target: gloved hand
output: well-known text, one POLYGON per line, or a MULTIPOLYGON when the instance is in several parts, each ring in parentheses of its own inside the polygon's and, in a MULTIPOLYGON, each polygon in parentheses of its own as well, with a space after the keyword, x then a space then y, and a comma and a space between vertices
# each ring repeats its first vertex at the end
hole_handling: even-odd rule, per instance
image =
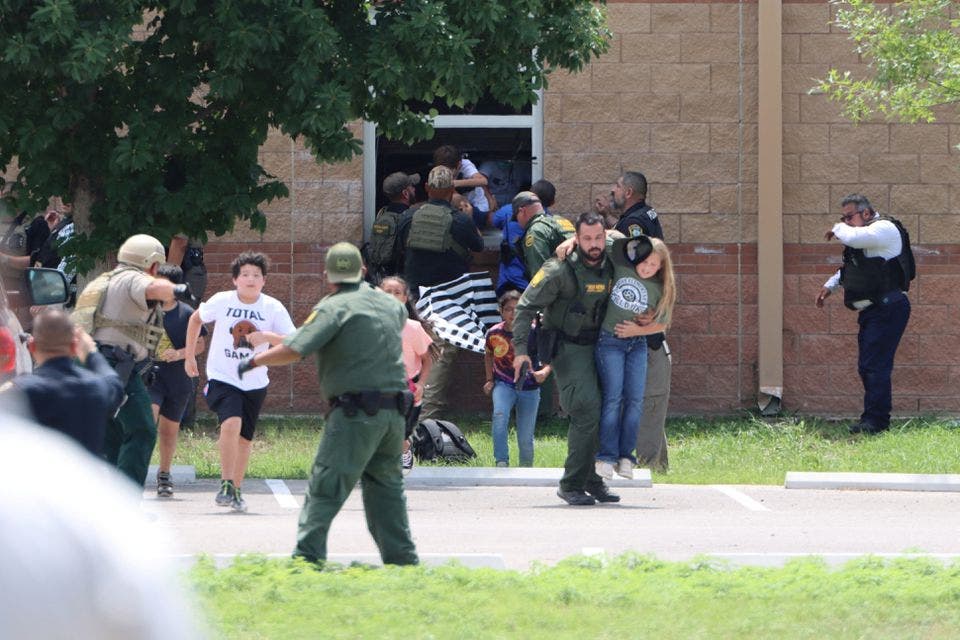
POLYGON ((183 284, 179 284, 174 286, 174 298, 180 301, 187 302, 192 301, 193 297, 190 288, 189 284, 185 283, 183 284))
POLYGON ((238 364, 237 369, 238 377, 242 380, 243 375, 248 371, 256 367, 253 363, 254 357, 242 359, 238 364))

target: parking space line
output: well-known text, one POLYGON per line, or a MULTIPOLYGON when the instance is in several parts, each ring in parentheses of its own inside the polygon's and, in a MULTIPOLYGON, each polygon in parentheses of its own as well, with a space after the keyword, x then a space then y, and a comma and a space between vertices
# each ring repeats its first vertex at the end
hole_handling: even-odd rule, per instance
POLYGON ((734 488, 726 485, 711 485, 713 489, 729 497, 751 511, 771 511, 767 507, 734 488))
POLYGON ((284 481, 279 479, 266 479, 265 482, 272 492, 277 501, 281 507, 289 509, 295 509, 299 508, 298 502, 292 495, 289 489, 284 481))

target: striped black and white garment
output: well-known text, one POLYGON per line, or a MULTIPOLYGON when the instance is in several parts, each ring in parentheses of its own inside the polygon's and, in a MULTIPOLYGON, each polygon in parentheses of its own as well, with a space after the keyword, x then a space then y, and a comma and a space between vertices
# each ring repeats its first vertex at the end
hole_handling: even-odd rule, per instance
POLYGON ((501 321, 496 295, 493 284, 487 271, 465 274, 454 280, 430 287, 420 287, 420 297, 416 305, 417 310, 421 317, 433 323, 433 330, 439 338, 457 347, 480 353, 484 353, 485 333, 488 328, 501 321))

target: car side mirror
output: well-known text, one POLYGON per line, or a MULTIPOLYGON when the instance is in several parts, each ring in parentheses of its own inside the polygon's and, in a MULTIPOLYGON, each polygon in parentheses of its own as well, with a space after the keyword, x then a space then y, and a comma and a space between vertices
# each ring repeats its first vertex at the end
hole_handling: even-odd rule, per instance
POLYGON ((45 305, 65 303, 68 298, 68 285, 65 275, 57 269, 41 268, 30 268, 25 271, 25 281, 28 294, 33 305, 45 305))

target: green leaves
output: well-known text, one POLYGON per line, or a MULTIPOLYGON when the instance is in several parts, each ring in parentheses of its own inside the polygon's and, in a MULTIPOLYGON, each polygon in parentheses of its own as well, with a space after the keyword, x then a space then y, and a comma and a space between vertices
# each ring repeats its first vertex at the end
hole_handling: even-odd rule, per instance
POLYGON ((949 0, 907 0, 893 5, 872 3, 865 0, 853 0, 837 11, 836 25, 849 32, 861 59, 868 65, 866 74, 861 77, 834 69, 814 89, 843 104, 845 115, 855 121, 860 121, 876 113, 908 122, 935 120, 935 107, 956 103, 960 98, 960 38, 956 30, 960 23, 950 15, 954 3, 949 0))
POLYGON ((0 106, 0 161, 16 157, 28 198, 39 204, 51 193, 93 203, 80 212, 80 232, 74 245, 82 264, 91 265, 133 232, 153 233, 163 241, 178 231, 198 236, 228 231, 239 219, 260 230, 267 224, 260 205, 287 192, 284 184, 263 174, 257 154, 270 126, 301 139, 320 162, 347 161, 363 149, 349 127, 359 119, 372 119, 386 136, 410 143, 430 137, 437 101, 468 111, 486 94, 517 109, 533 101, 546 73, 558 67, 576 69, 606 50, 608 37, 602 12, 587 0, 407 0, 374 3, 255 0, 0 0, 0 81, 5 91, 0 106), (170 166, 178 167, 176 179, 171 179, 170 166))

